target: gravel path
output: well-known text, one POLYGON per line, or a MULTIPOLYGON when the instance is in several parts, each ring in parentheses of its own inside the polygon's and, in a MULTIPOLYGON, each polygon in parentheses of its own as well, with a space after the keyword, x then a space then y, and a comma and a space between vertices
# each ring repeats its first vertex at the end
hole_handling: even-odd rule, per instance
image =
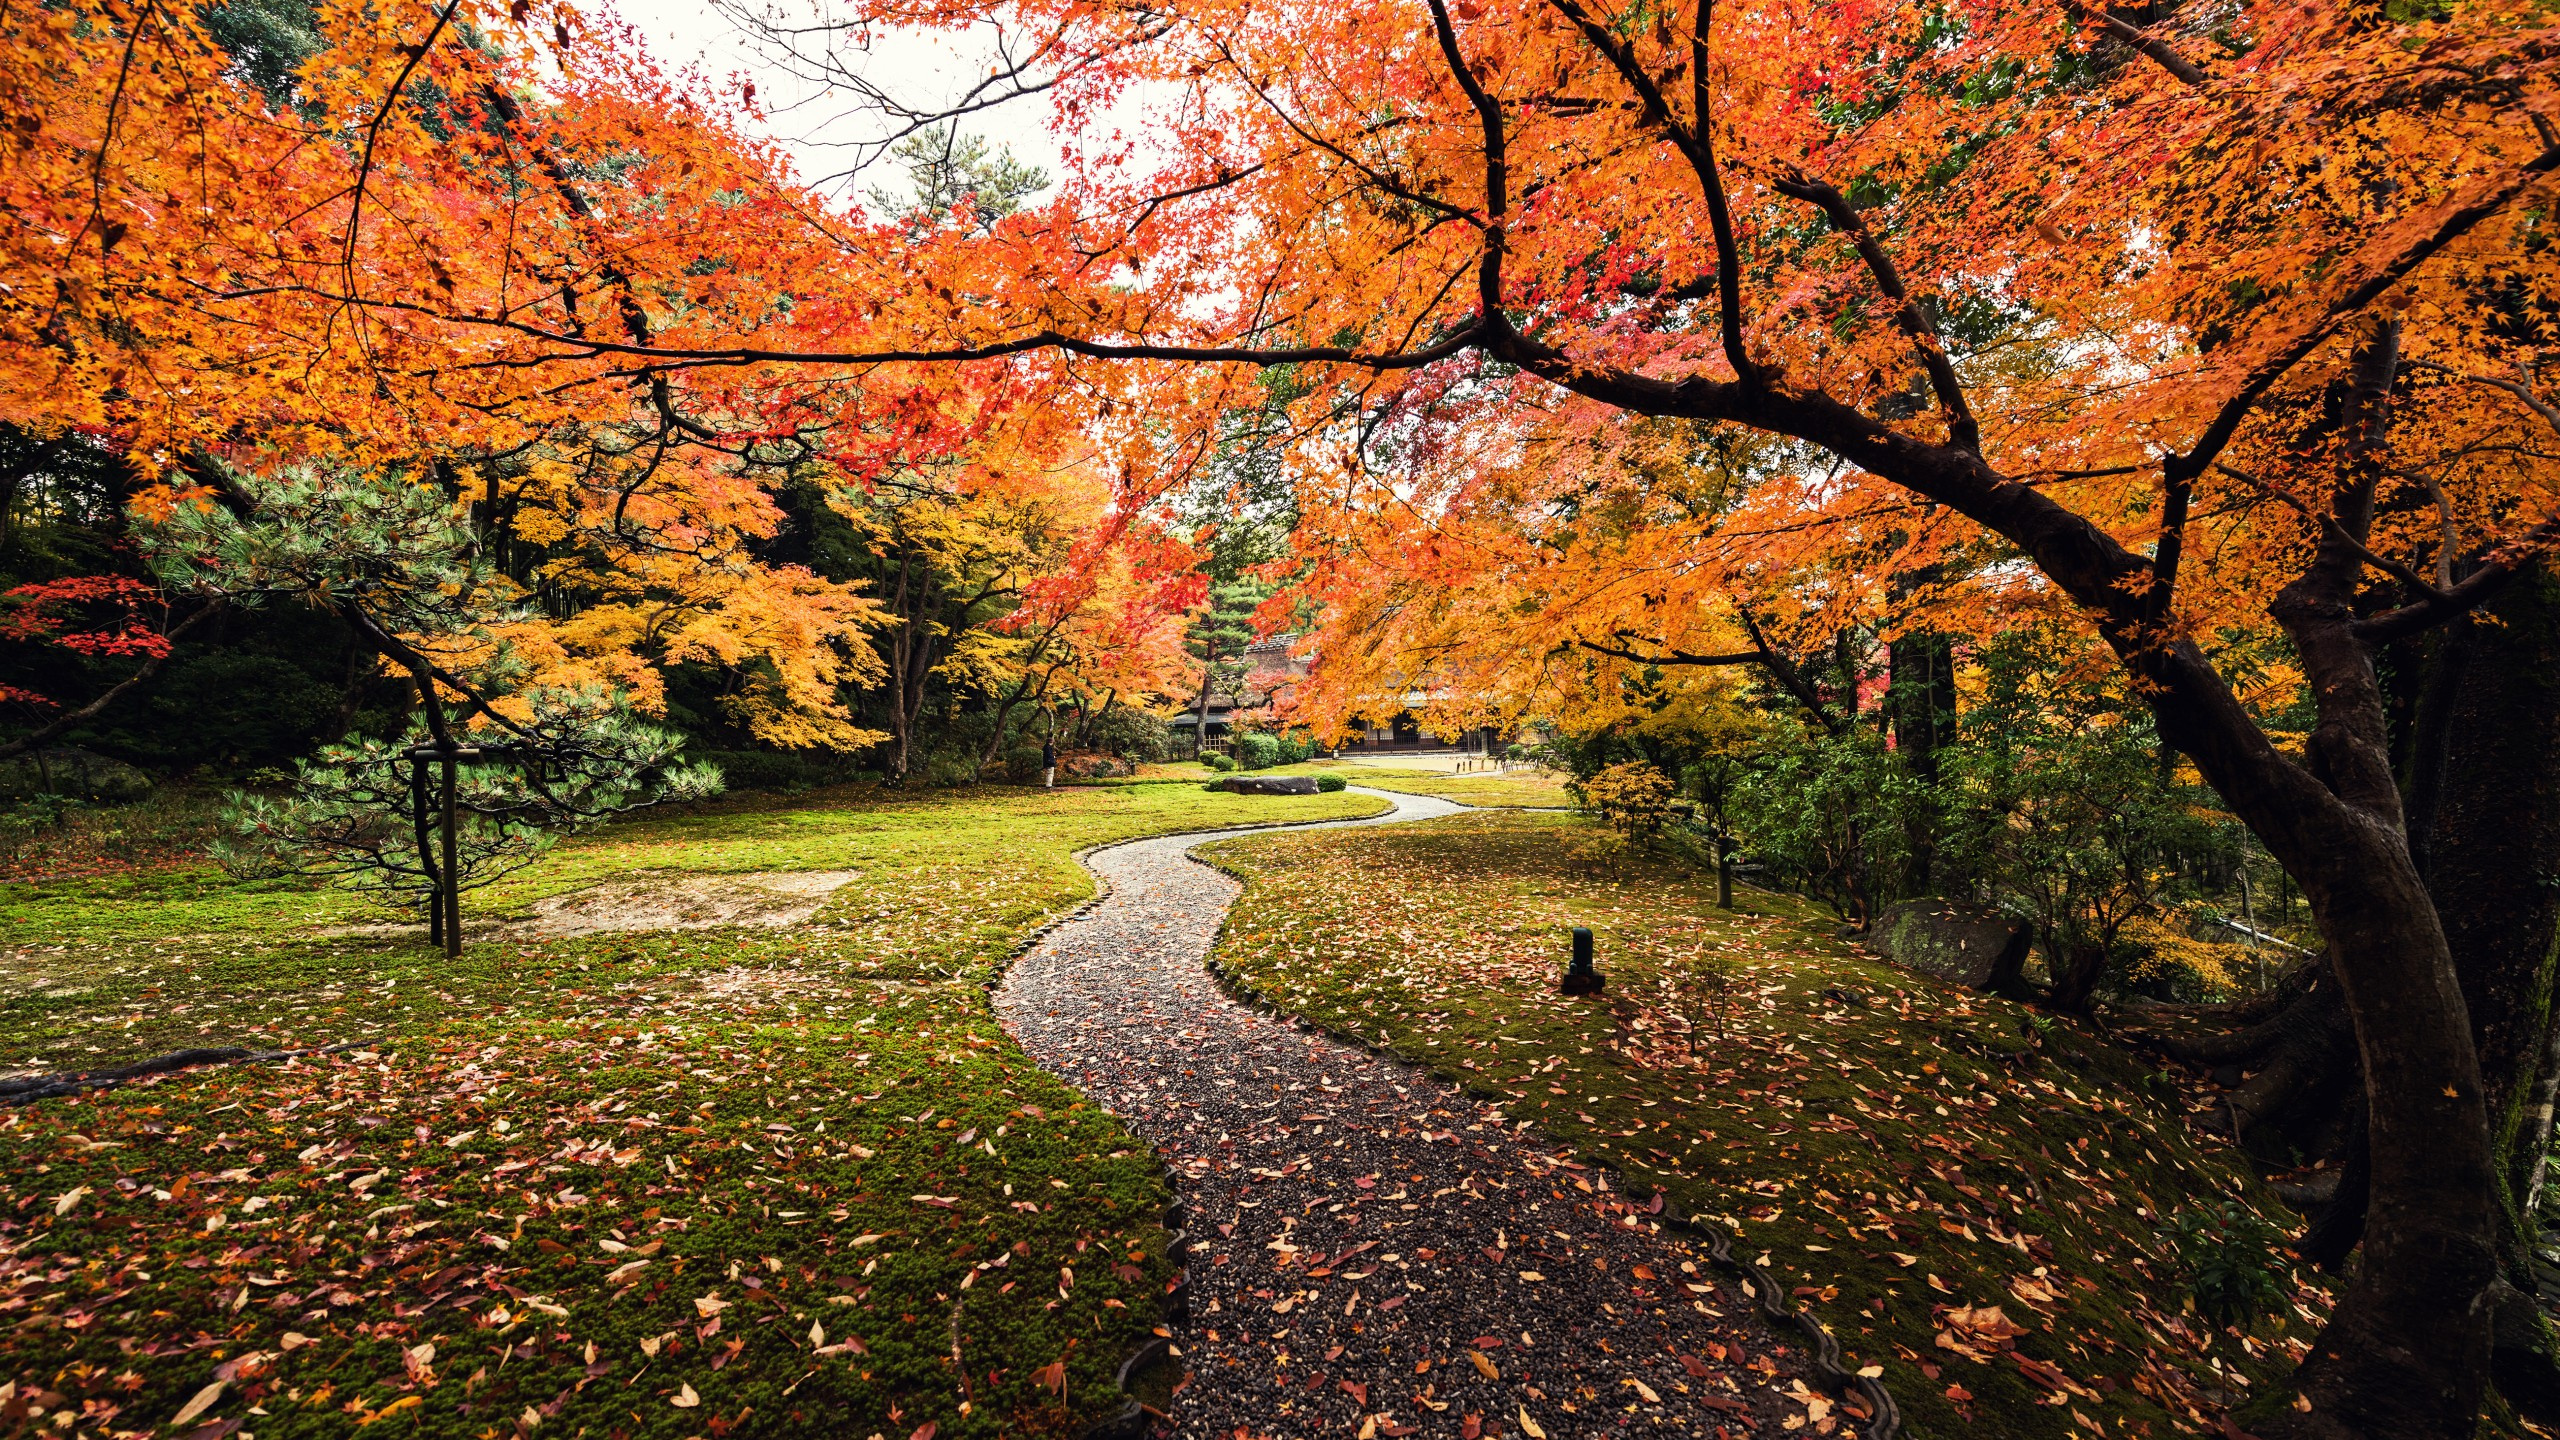
MULTIPOLYGON (((1016 964, 996 998, 999 1014, 1029 1053, 1152 1141, 1171 1167, 1188 1213, 1190 1299, 1171 1343, 1187 1373, 1162 1432, 1192 1437, 1589 1436, 1624 1434, 1735 1437, 1796 1422, 1799 1434, 1849 1433, 1842 1417, 1811 1397, 1800 1343, 1773 1331, 1680 1233, 1663 1229, 1562 1149, 1419 1069, 1347 1045, 1236 1002, 1202 967, 1238 883, 1185 855, 1210 835, 1190 834, 1124 844, 1088 857, 1111 893, 1016 964)), ((1394 812, 1353 826, 1437 818, 1463 809, 1443 800, 1363 791, 1396 802, 1394 812)))

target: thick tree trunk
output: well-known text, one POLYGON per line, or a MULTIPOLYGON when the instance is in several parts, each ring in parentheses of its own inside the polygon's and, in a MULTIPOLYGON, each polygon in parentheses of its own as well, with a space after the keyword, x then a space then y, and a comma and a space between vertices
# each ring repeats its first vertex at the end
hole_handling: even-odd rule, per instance
POLYGON ((2048 998, 2050 1007, 2069 1014, 2087 1014, 2104 972, 2107 950, 2103 943, 2092 940, 2053 943, 2053 981, 2048 998))
POLYGON ((2535 1087, 2553 1043, 2554 932, 2560 932, 2560 890, 2553 877, 2560 858, 2560 584, 2545 574, 2514 585, 2489 611, 2497 623, 2478 626, 2469 640, 2470 664, 2451 718, 2451 739, 2431 836, 2429 886, 2443 901, 2443 923, 2474 1026, 2494 1142, 2498 1145, 2503 1207, 2518 1215, 2549 1138, 2549 1116, 2534 1117, 2535 1087))
MULTIPOLYGON (((1939 782, 1939 751, 1955 739, 1956 696, 1952 640, 1945 635, 1923 632, 1896 637, 1888 647, 1889 678, 1886 700, 1895 748, 1915 777, 1934 790, 1939 782)), ((1926 813, 1913 816, 1907 842, 1911 857, 1905 887, 1909 894, 1922 895, 1938 892, 1936 824, 1926 813)))
POLYGON ((2474 626, 2438 663, 2461 666, 2432 795, 2428 882, 2438 898, 2451 954, 2473 1020, 2490 1131, 2501 1284, 2494 1338, 2493 1377, 2502 1394, 2535 1419, 2560 1420, 2560 1343, 2532 1300, 2538 1288, 2531 1257, 2538 1235, 2531 1204, 2550 1140, 2549 1067, 2554 1041, 2555 934, 2560 934, 2560 888, 2553 879, 2560 852, 2560 586, 2545 572, 2511 586, 2489 610, 2494 622, 2474 626))
POLYGON ((1915 775, 1933 786, 1938 780, 1938 752, 1953 740, 1957 702, 1953 660, 1953 640, 1936 633, 1911 633, 1895 638, 1888 647, 1890 673, 1887 703, 1890 709, 1895 746, 1915 775))
POLYGON ((2399 334, 2393 322, 2368 321, 2353 362, 2345 449, 2331 523, 2311 566, 2271 607, 2300 653, 2318 720, 2304 747, 2316 792, 2229 772, 2226 736, 2188 734, 2175 705, 2162 713, 2164 728, 2301 884, 2320 924, 2355 1033, 2364 1076, 2370 1182, 2362 1259, 2294 1382, 2303 1405, 2269 1427, 2279 1434, 2328 1437, 2464 1437, 2474 1430, 2486 1387, 2489 1352, 2487 1293, 2496 1276, 2488 1128, 2470 1022, 2441 923, 2409 852, 2371 651, 2355 634, 2352 608, 2386 446, 2399 334))
POLYGON ((1204 663, 1204 670, 1195 710, 1195 724, 1193 728, 1194 752, 1195 757, 1205 749, 1206 734, 1205 729, 1216 665, 1215 651, 1212 646, 1204 663))

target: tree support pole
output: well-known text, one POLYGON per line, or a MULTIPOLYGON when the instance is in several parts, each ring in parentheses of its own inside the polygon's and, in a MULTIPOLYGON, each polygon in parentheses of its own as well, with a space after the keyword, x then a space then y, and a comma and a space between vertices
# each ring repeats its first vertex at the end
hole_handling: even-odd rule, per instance
POLYGON ((428 903, 429 937, 431 945, 441 948, 444 942, 443 867, 438 864, 429 836, 428 791, 424 757, 412 753, 410 757, 411 774, 410 779, 414 839, 420 866, 428 882, 428 903))
POLYGON ((442 757, 441 834, 442 874, 437 903, 442 916, 443 948, 448 958, 458 958, 461 951, 461 930, 458 859, 458 760, 449 747, 442 757))

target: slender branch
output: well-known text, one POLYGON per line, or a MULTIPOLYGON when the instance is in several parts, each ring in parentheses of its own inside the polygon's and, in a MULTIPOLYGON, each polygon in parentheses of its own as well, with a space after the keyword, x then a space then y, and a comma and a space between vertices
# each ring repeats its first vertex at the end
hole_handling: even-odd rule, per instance
POLYGON ((2315 311, 2292 319, 2289 335, 2280 331, 2259 348, 2265 357, 2247 372, 2189 451, 2163 462, 2168 473, 2192 479, 2212 464, 2265 392, 2334 333, 2338 325, 2366 308, 2405 277, 2560 167, 2560 145, 2554 145, 2514 169, 2492 175, 2438 206, 2405 218, 2367 246, 2349 271, 2361 270, 2364 277, 2315 311))
POLYGON ((362 209, 380 131, 393 112, 410 78, 423 62, 457 11, 462 0, 448 0, 424 41, 411 50, 376 111, 367 124, 351 197, 346 238, 341 261, 346 277, 346 288, 351 295, 357 290, 355 261, 361 222, 362 209))
POLYGON ((2344 545, 2362 562, 2396 578, 2427 600, 2441 601, 2446 598, 2442 590, 2411 567, 2378 554, 2351 534, 2331 515, 2318 514, 2297 498, 2231 465, 2217 462, 2216 470, 2289 507, 2321 527, 2328 542, 2344 545))
POLYGON ((1821 208, 1834 228, 1849 237, 1882 292, 1898 306, 1896 321, 1913 341, 1938 401, 1953 444, 1979 455, 1981 448, 1980 431, 1934 321, 1907 289, 1891 259, 1845 194, 1834 186, 1797 171, 1772 180, 1778 191, 1821 208))
POLYGON ((1759 370, 1747 355, 1742 322, 1741 262, 1729 205, 1714 148, 1710 76, 1712 0, 1697 0, 1692 41, 1693 126, 1697 150, 1695 166, 1709 213, 1710 227, 1716 245, 1720 340, 1729 365, 1744 384, 1759 384, 1759 370))
MULTIPOLYGON (((118 700, 154 679, 174 653, 174 645, 146 659, 134 673, 85 705, 62 714, 29 734, 0 744, 0 760, 31 751, 72 728, 102 714, 118 700)), ((225 597, 215 596, 170 628, 161 638, 172 642, 224 607, 225 597)))
POLYGON ((1576 644, 1582 649, 1601 655, 1643 665, 1668 668, 1679 667, 1720 667, 1764 663, 1768 655, 1758 650, 1721 654, 1701 654, 1674 649, 1662 654, 1644 654, 1634 650, 1577 639, 1576 644))
POLYGON ((368 301, 362 303, 429 314, 453 324, 505 329, 568 348, 550 359, 584 358, 601 355, 626 355, 672 369, 774 364, 874 365, 896 363, 965 363, 1053 349, 1090 358, 1251 364, 1261 366, 1338 363, 1379 371, 1423 368, 1477 345, 1487 332, 1483 321, 1472 321, 1431 345, 1416 351, 1370 352, 1332 345, 1271 348, 1172 345, 1141 342, 1102 342, 1051 330, 976 346, 836 352, 777 350, 748 347, 721 349, 687 348, 616 342, 562 333, 508 318, 449 314, 394 302, 368 301))
POLYGON ((2501 547, 2478 569, 2458 583, 2417 602, 2358 621, 2351 627, 2356 638, 2370 645, 2378 645, 2421 632, 2472 611, 2490 599, 2543 554, 2560 544, 2560 516, 2553 516, 2501 547))
POLYGON ((1502 317, 1502 268, 1507 242, 1508 183, 1505 126, 1500 106, 1468 68, 1443 0, 1428 0, 1437 40, 1448 70, 1477 111, 1484 148, 1486 230, 1478 280, 1481 323, 1508 325, 1502 317))
POLYGON ((2534 372, 2528 367, 2524 369, 2524 380, 2520 382, 2496 377, 2474 375, 2453 369, 2436 362, 2422 360, 2411 362, 2412 366, 2428 369, 2466 383, 2477 384, 2502 391, 2519 400, 2556 432, 2560 432, 2560 407, 2539 397, 2531 387, 2534 372))
MULTIPOLYGON (((1640 119, 1656 126, 1689 163, 1708 205, 1711 230, 1717 243, 1720 342, 1739 381, 1756 386, 1760 375, 1741 344, 1740 293, 1740 262, 1711 139, 1707 134, 1710 114, 1701 104, 1692 127, 1680 124, 1659 84, 1637 59, 1632 48, 1611 27, 1576 0, 1548 0, 1636 93, 1641 106, 1640 119)), ((1704 50, 1710 9, 1702 5, 1693 42, 1693 59, 1704 50)), ((1693 92, 1703 98, 1703 64, 1692 78, 1693 92)))
POLYGON ((2203 88, 2210 84, 2210 76, 2161 39, 2087 0, 2072 0, 2072 8, 2101 25, 2111 37, 2152 60, 2180 81, 2192 87, 2203 88))
POLYGON ((1792 660, 1770 643, 1757 621, 1748 608, 1737 604, 1736 611, 1752 641, 1765 661, 1770 672, 1790 695, 1803 705, 1828 734, 1838 736, 1846 730, 1846 723, 1833 715, 1810 680, 1792 660))

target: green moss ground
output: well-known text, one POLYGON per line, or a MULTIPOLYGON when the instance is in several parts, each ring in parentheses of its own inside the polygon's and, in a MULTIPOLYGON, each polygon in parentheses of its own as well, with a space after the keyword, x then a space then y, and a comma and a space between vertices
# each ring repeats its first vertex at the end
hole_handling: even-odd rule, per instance
POLYGON ((1169 1193, 1144 1147, 1029 1063, 993 1023, 984 987, 1025 935, 1092 892, 1073 850, 1181 828, 1374 812, 1363 796, 1266 799, 1149 788, 743 800, 603 831, 471 902, 484 917, 608 878, 784 869, 860 870, 810 923, 786 929, 478 940, 450 963, 408 938, 326 933, 365 914, 339 891, 233 883, 201 863, 0 889, 0 1060, 23 1070, 108 1065, 187 1045, 350 1046, 293 1063, 202 1069, 153 1083, 0 1113, 0 1382, 49 1435, 385 1434, 658 1436, 1074 1434, 1117 1403, 1114 1370, 1153 1325, 1170 1268, 1158 1222, 1169 1193))
POLYGON ((2189 1276, 2171 1238, 2178 1207, 2235 1198, 2275 1217, 2276 1205, 2226 1154, 2190 1134, 2176 1090, 2088 1033, 1869 959, 1791 898, 1746 893, 1736 913, 1716 909, 1712 888, 1668 867, 1612 855, 1601 834, 1572 816, 1477 814, 1395 829, 1239 838, 1210 851, 1249 882, 1217 949, 1217 961, 1274 1003, 1408 1057, 1506 1102, 1510 1112, 1732 1231, 1866 1363, 1880 1363, 1916 1437, 2216 1434, 2222 1412, 2286 1375, 2327 1302, 2309 1287, 2246 1332, 2215 1329, 2189 1310, 2189 1276), (1554 987, 1572 925, 1592 927, 1609 987, 1595 1000, 1560 997, 1554 987), (1721 1007, 1669 982, 1703 958, 1734 977, 1721 1007))

